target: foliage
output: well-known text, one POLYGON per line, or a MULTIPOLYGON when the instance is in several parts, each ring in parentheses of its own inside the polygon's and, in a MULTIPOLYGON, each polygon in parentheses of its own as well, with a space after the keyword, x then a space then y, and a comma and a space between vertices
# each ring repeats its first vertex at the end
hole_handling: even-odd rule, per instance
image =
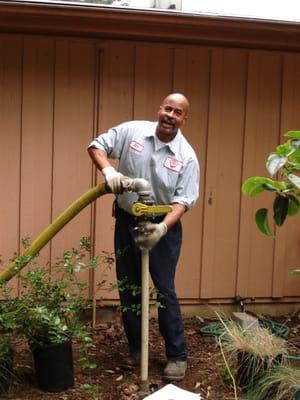
POLYGON ((271 398, 275 400, 289 399, 294 398, 295 393, 300 389, 300 370, 295 368, 291 366, 281 365, 277 365, 272 368, 258 381, 253 389, 249 393, 247 398, 250 400, 263 400, 267 398, 271 398))
MULTIPOLYGON (((275 196, 273 202, 273 220, 278 227, 282 226, 288 216, 294 216, 299 214, 300 210, 300 178, 299 174, 300 170, 300 131, 288 131, 283 135, 289 138, 286 142, 276 147, 275 151, 268 156, 266 163, 266 167, 271 177, 277 174, 278 179, 276 180, 270 178, 259 176, 250 177, 243 183, 242 188, 243 193, 251 197, 253 197, 265 191, 272 192, 275 196)), ((273 232, 270 228, 268 220, 268 208, 261 208, 256 213, 255 219, 258 227, 261 232, 269 236, 273 236, 273 232)))
POLYGON ((5 335, 3 335, 0 340, 0 360, 6 359, 10 354, 12 349, 11 345, 11 341, 9 336, 5 335))
POLYGON ((280 338, 273 334, 267 329, 259 326, 252 328, 244 329, 234 322, 229 322, 226 324, 225 333, 223 337, 226 348, 231 355, 238 353, 236 352, 241 352, 253 355, 262 360, 267 358, 272 361, 274 359, 279 355, 286 354, 287 352, 286 344, 285 340, 280 338))
POLYGON ((224 332, 219 338, 219 343, 227 370, 233 381, 236 394, 236 382, 246 391, 252 389, 260 378, 264 376, 273 365, 280 364, 284 354, 287 354, 287 348, 286 341, 270 333, 268 329, 257 326, 250 326, 245 330, 232 320, 226 321, 218 316, 224 328, 224 332))
POLYGON ((14 352, 13 347, 14 343, 16 340, 16 336, 11 334, 9 331, 9 323, 8 319, 0 322, 0 331, 1 329, 0 336, 0 393, 6 392, 9 388, 12 382, 17 379, 17 377, 14 372, 13 367, 14 352))
MULTIPOLYGON (((118 280, 116 284, 111 284, 110 290, 114 290, 116 289, 120 292, 129 291, 133 297, 137 297, 140 302, 136 304, 132 304, 128 306, 124 306, 120 305, 119 308, 123 313, 129 311, 138 314, 136 315, 141 315, 141 306, 140 299, 142 290, 141 285, 131 284, 126 277, 122 280, 118 280)), ((150 300, 154 300, 152 304, 150 304, 151 307, 160 308, 165 308, 164 304, 163 304, 165 296, 159 290, 152 286, 149 290, 149 296, 150 300)))
POLYGON ((90 306, 90 301, 83 296, 86 285, 78 278, 81 272, 89 268, 95 268, 98 264, 97 258, 89 259, 90 249, 90 241, 89 237, 83 237, 77 249, 73 248, 64 252, 63 255, 52 269, 38 265, 34 258, 29 263, 25 273, 19 273, 19 297, 16 297, 7 284, 2 284, 1 293, 6 300, 1 302, 0 319, 0 325, 5 326, 7 330, 15 332, 27 339, 32 348, 45 344, 61 343, 74 337, 82 341, 86 347, 92 346, 87 327, 80 317, 81 311, 90 306))

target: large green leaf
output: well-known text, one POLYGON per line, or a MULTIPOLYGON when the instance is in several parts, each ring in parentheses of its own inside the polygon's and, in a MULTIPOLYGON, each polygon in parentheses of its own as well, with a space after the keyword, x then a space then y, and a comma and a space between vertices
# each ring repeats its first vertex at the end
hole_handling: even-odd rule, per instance
POLYGON ((300 210, 300 204, 298 200, 295 196, 290 196, 292 195, 288 196, 289 201, 288 208, 288 215, 290 216, 294 216, 298 214, 300 210))
POLYGON ((246 195, 253 197, 257 194, 264 190, 270 190, 270 187, 273 187, 275 191, 281 191, 286 189, 286 185, 284 183, 277 181, 275 181, 269 178, 257 176, 253 177, 251 177, 245 180, 242 186, 242 192, 246 195), (264 186, 266 185, 270 186, 269 187, 268 189, 264 186))
POLYGON ((280 169, 280 168, 284 166, 288 160, 289 159, 285 156, 278 156, 277 154, 273 153, 269 155, 269 156, 266 163, 266 167, 268 171, 271 176, 275 175, 280 169))
POLYGON ((293 141, 292 142, 292 147, 293 149, 289 155, 288 154, 289 161, 297 163, 299 163, 300 159, 300 140, 295 140, 293 141))
POLYGON ((286 218, 288 210, 289 201, 288 197, 284 196, 276 196, 276 197, 273 204, 273 209, 274 213, 273 217, 275 222, 277 226, 282 226, 286 218))
POLYGON ((266 208, 261 208, 263 209, 260 209, 256 212, 255 217, 256 224, 260 231, 266 235, 271 237, 274 236, 274 235, 269 226, 267 217, 268 211, 266 208))
POLYGON ((298 175, 292 174, 290 174, 287 176, 290 181, 299 189, 300 189, 300 177, 296 176, 298 175))
POLYGON ((266 191, 271 191, 273 192, 278 190, 278 189, 274 187, 274 186, 267 183, 263 183, 262 186, 266 191))
POLYGON ((292 140, 288 140, 288 141, 284 143, 279 145, 276 147, 276 151, 275 153, 279 156, 286 156, 293 150, 292 145, 292 140))
POLYGON ((285 133, 284 136, 291 137, 289 138, 299 139, 300 141, 300 131, 289 131, 285 133))

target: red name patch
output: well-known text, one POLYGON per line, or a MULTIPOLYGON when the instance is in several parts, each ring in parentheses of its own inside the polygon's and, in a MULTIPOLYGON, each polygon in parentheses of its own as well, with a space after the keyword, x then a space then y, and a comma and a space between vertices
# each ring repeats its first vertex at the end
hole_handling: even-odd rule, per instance
POLYGON ((133 149, 139 152, 143 152, 142 151, 144 147, 144 146, 139 143, 135 141, 131 141, 130 146, 133 149))
POLYGON ((170 157, 167 157, 167 158, 164 164, 165 167, 171 170, 178 172, 180 171, 183 165, 184 164, 180 161, 170 157))

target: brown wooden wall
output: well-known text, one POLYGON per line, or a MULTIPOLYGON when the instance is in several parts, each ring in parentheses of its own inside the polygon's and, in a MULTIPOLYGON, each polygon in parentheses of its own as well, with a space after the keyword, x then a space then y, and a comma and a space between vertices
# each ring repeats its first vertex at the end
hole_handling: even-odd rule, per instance
MULTIPOLYGON (((119 41, 28 36, 1 34, 0 39, 0 180, 1 184, 0 211, 0 251, 5 266, 15 251, 19 251, 21 238, 28 235, 33 239, 62 211, 74 200, 98 181, 87 153, 86 148, 92 137, 117 123, 132 119, 155 119, 160 101, 171 91, 185 92, 191 103, 191 111, 184 133, 197 152, 201 166, 201 197, 195 207, 184 216, 184 244, 177 274, 178 293, 181 299, 192 303, 208 299, 222 302, 240 295, 266 301, 282 297, 284 301, 300 299, 300 280, 290 274, 290 270, 300 264, 300 229, 297 217, 278 231, 275 239, 264 237, 257 229, 254 222, 254 213, 257 207, 271 204, 271 198, 266 195, 251 200, 241 195, 241 184, 248 176, 266 174, 264 166, 266 157, 283 138, 281 133, 293 129, 300 130, 300 54, 257 50, 119 41)), ((61 231, 41 253, 40 260, 51 266, 64 249, 75 246, 83 235, 91 235, 95 240, 95 254, 113 250, 113 220, 111 216, 112 195, 106 195, 86 209, 61 231)), ((94 275, 82 277, 89 283, 91 296, 102 274, 101 269, 94 275)), ((115 297, 113 293, 97 292, 95 296, 115 297)), ((114 281, 114 271, 109 271, 108 279, 114 281)))

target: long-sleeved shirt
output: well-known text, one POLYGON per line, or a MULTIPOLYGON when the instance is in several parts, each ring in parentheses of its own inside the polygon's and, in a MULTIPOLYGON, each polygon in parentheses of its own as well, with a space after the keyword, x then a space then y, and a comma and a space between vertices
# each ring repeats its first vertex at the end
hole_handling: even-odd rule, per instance
MULTIPOLYGON (((143 121, 129 121, 121 124, 100 135, 90 143, 89 147, 101 149, 107 153, 108 158, 119 159, 119 170, 122 174, 131 178, 145 178, 151 185, 153 198, 156 204, 172 204, 176 203, 184 205, 188 209, 195 203, 199 195, 199 188, 200 170, 198 161, 194 150, 183 135, 179 129, 173 140, 166 143, 159 140, 156 135, 157 122, 143 121)), ((131 214, 132 205, 137 199, 137 193, 125 193, 117 196, 118 206, 131 214)))

